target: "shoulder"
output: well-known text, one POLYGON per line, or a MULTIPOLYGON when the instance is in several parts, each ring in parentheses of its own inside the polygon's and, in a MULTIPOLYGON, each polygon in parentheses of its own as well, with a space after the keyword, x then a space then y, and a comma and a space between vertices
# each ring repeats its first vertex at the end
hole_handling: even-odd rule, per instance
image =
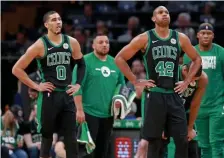
POLYGON ((94 56, 93 52, 91 52, 87 54, 83 56, 83 57, 85 61, 86 65, 89 65, 94 58, 94 56))
POLYGON ((66 36, 70 42, 71 43, 78 43, 77 39, 74 38, 68 35, 65 35, 64 33, 65 38, 66 36))
POLYGON ((44 43, 42 38, 39 38, 38 40, 29 47, 28 48, 26 52, 30 54, 31 53, 33 53, 37 55, 38 56, 42 56, 39 54, 41 54, 45 51, 43 50, 47 48, 46 47, 44 43))
POLYGON ((108 55, 108 59, 111 61, 114 61, 116 59, 110 55, 108 55))
POLYGON ((213 45, 216 49, 223 50, 223 47, 215 43, 213 43, 213 45))

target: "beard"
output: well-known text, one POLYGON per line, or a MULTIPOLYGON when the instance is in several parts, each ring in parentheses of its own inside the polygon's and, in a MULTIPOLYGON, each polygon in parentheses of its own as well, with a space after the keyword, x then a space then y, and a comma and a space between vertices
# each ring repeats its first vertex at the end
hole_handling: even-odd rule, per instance
POLYGON ((100 56, 104 57, 105 56, 110 52, 108 51, 109 52, 105 52, 97 50, 96 50, 96 53, 100 56))

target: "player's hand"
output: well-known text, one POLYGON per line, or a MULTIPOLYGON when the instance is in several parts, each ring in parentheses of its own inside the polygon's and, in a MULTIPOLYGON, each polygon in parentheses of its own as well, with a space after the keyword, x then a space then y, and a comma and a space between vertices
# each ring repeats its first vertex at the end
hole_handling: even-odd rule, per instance
POLYGON ((139 87, 150 88, 157 86, 154 84, 156 82, 153 80, 138 80, 134 85, 135 87, 139 87))
POLYGON ((84 110, 77 110, 76 115, 76 121, 79 123, 83 123, 85 120, 85 115, 83 111, 84 110))
POLYGON ((80 89, 80 85, 78 84, 74 84, 76 85, 68 85, 69 89, 66 91, 68 95, 69 94, 71 96, 75 93, 80 89))
POLYGON ((195 130, 193 129, 188 129, 188 141, 190 141, 194 138, 197 136, 195 135, 197 135, 195 130))
POLYGON ((174 89, 176 93, 181 94, 188 88, 188 86, 190 83, 186 81, 180 81, 176 83, 176 87, 174 89))
POLYGON ((45 83, 40 83, 38 89, 39 92, 44 92, 45 91, 52 92, 56 87, 50 82, 43 82, 45 83))

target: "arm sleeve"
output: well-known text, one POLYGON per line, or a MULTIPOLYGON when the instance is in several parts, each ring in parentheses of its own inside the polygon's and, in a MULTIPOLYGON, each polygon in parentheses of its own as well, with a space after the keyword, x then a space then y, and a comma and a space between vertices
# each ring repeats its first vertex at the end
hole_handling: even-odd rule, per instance
MULTIPOLYGON (((86 76, 87 72, 87 69, 85 68, 84 74, 83 77, 84 75, 82 82, 79 84, 81 85, 80 88, 73 96, 82 95, 82 89, 85 83, 86 78, 87 74, 86 76)), ((78 67, 77 65, 76 65, 73 70, 72 77, 72 85, 76 84, 77 82, 78 67)))
POLYGON ((77 84, 81 85, 82 81, 84 78, 86 66, 85 62, 83 57, 74 61, 78 62, 77 63, 77 75, 76 84, 77 84))

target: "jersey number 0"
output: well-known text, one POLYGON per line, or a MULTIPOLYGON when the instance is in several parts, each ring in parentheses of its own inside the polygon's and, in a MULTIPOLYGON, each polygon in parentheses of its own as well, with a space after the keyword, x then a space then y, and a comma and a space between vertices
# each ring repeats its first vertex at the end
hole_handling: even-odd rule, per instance
POLYGON ((66 78, 66 70, 65 66, 61 65, 58 65, 56 68, 57 75, 57 79, 60 80, 65 80, 66 78))

